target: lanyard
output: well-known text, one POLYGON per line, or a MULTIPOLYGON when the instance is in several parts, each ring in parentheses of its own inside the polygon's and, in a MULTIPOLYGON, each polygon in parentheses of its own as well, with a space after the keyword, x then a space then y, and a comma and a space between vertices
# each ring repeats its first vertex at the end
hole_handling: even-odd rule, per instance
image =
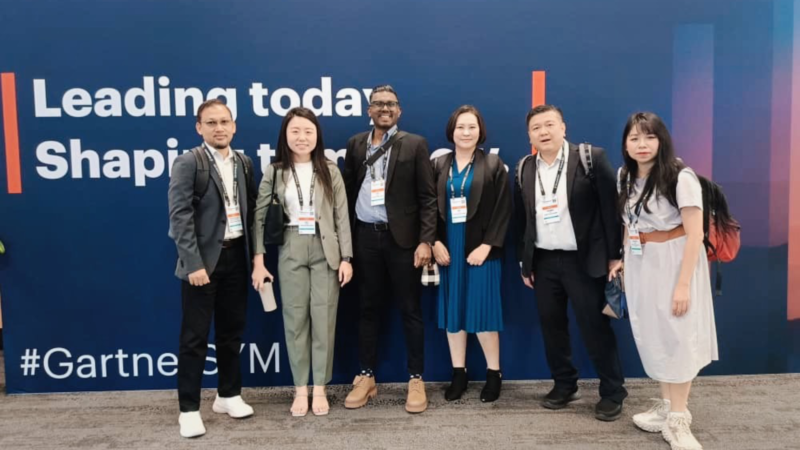
MULTIPOLYGON (((471 158, 467 166, 466 171, 462 180, 461 186, 460 197, 464 197, 464 192, 465 186, 469 173, 474 161, 475 156, 474 151, 471 158)), ((451 188, 451 198, 455 198, 455 188, 453 184, 453 167, 457 162, 454 155, 453 163, 450 167, 449 172, 449 180, 451 188)))
MULTIPOLYGON (((227 205, 231 206, 230 198, 228 194, 223 175, 220 170, 213 155, 207 146, 208 145, 204 145, 206 152, 212 166, 213 166, 221 181, 223 195, 227 205)), ((234 205, 238 205, 238 184, 236 156, 231 154, 233 167, 233 181, 234 201, 234 205)), ((231 149, 228 151, 233 152, 236 150, 231 149)))
MULTIPOLYGON (((565 163, 564 150, 562 146, 561 153, 561 158, 558 169, 552 192, 552 194, 555 198, 557 191, 558 185, 560 180, 565 163)), ((536 167, 537 173, 537 177, 540 190, 543 200, 546 194, 544 188, 539 170, 539 165, 538 162, 536 167)))
POLYGON ((641 200, 635 208, 636 209, 632 209, 630 203, 630 195, 632 191, 630 177, 630 173, 628 173, 626 183, 626 187, 628 198, 626 202, 626 211, 629 221, 629 226, 637 226, 639 219, 643 206, 645 202, 649 201, 649 197, 641 200))
MULTIPOLYGON (((296 187, 301 210, 303 210, 304 206, 304 201, 302 192, 297 174, 295 170, 294 166, 292 166, 292 172, 293 178, 295 182, 296 187)), ((313 203, 314 193, 316 174, 316 170, 314 170, 312 175, 309 196, 310 196, 309 203, 309 208, 313 207, 313 203)))

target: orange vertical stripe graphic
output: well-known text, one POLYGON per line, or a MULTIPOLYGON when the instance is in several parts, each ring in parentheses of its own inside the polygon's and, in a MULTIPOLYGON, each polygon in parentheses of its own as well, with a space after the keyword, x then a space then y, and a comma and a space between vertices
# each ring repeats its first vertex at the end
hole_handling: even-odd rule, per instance
POLYGON ((5 137, 5 144, 8 194, 22 194, 19 142, 17 111, 17 102, 15 84, 15 73, 2 73, 0 76, 0 90, 2 94, 3 122, 5 137))
MULTIPOLYGON (((546 75, 545 71, 532 71, 532 100, 531 107, 534 108, 537 106, 545 104, 546 80, 546 75)), ((531 145, 531 153, 535 154, 536 152, 535 148, 531 145)))
POLYGON ((545 71, 532 71, 532 108, 541 105, 545 104, 545 86, 546 80, 545 71))

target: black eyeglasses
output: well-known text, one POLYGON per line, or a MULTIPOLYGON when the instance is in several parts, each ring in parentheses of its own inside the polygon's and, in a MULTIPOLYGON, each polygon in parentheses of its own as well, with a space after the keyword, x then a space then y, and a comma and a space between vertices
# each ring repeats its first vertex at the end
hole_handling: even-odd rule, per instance
POLYGON ((398 107, 399 106, 399 102, 395 101, 374 101, 370 103, 370 106, 378 109, 382 109, 385 107, 389 109, 394 109, 398 107))

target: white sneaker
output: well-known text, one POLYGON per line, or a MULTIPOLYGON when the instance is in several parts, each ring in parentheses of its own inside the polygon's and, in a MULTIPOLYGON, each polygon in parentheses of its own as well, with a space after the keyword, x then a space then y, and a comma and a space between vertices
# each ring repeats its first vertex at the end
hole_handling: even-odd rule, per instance
POLYGON ((242 400, 241 396, 237 396, 228 398, 221 398, 218 394, 212 407, 212 410, 216 413, 227 413, 230 417, 239 419, 248 417, 254 414, 253 408, 242 400))
MULTIPOLYGON (((663 427, 666 422, 671 406, 670 401, 665 399, 651 399, 656 403, 646 412, 637 414, 633 416, 633 423, 639 428, 645 431, 654 433, 657 432, 661 432, 663 427)), ((690 426, 691 425, 692 419, 691 413, 687 410, 686 412, 690 426)))
POLYGON ((686 413, 669 413, 666 423, 662 430, 662 436, 671 446, 671 450, 702 450, 702 446, 693 435, 690 429, 690 416, 686 413))
POLYGON ((182 412, 179 417, 180 435, 185 438, 192 438, 204 435, 206 432, 199 410, 192 412, 182 412))

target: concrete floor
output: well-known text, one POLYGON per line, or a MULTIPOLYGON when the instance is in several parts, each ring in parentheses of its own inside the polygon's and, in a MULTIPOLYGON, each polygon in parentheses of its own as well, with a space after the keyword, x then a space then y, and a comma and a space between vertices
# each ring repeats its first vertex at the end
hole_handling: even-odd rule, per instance
MULTIPOLYGON (((428 383, 429 410, 421 415, 409 415, 404 411, 405 385, 379 385, 379 398, 361 410, 345 410, 342 405, 349 386, 331 386, 328 391, 332 407, 329 417, 292 418, 288 412, 292 399, 292 390, 288 388, 246 388, 243 397, 256 409, 255 417, 237 421, 210 411, 215 391, 204 390, 202 412, 208 432, 201 438, 189 440, 179 437, 177 422, 177 396, 175 391, 113 392, 72 394, 0 396, 0 449, 257 449, 470 449, 670 449, 658 434, 643 433, 633 426, 630 416, 650 407, 650 398, 657 394, 657 385, 649 380, 635 379, 627 381, 631 397, 626 401, 623 418, 611 424, 595 420, 592 413, 597 398, 597 380, 580 382, 584 398, 561 411, 549 411, 540 407, 537 400, 549 390, 550 382, 506 382, 500 401, 484 405, 478 399, 481 383, 471 384, 464 399, 450 404, 443 399, 441 383, 428 383)), ((690 405, 694 418, 693 432, 706 449, 744 450, 779 449, 800 449, 800 374, 732 377, 703 377, 696 382, 690 405)), ((0 351, 0 388, 4 391, 4 375, 0 351)))

